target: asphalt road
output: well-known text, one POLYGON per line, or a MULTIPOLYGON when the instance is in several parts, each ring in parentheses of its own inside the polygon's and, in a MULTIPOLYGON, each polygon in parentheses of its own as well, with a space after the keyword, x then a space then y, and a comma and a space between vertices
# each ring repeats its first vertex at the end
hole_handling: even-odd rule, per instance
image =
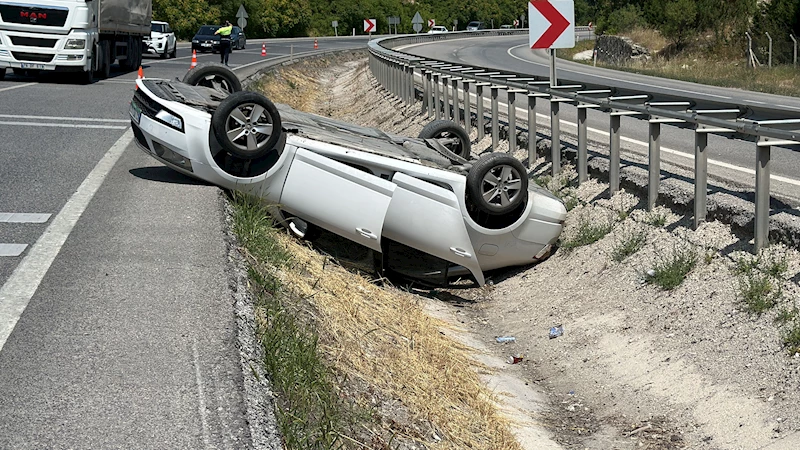
MULTIPOLYGON (((251 440, 231 292, 220 190, 172 172, 136 148, 129 128, 128 107, 137 74, 112 71, 111 78, 86 86, 72 84, 56 76, 18 77, 10 73, 0 84, 0 341, 0 448, 248 448, 251 440)), ((263 60, 313 51, 314 39, 267 40, 267 58, 261 56, 261 41, 249 40, 247 49, 232 53, 229 64, 242 76, 254 72, 263 60)), ((176 59, 145 58, 143 68, 147 77, 181 78, 190 66, 191 54, 183 44, 176 59)), ((319 49, 366 47, 366 38, 319 39, 319 49)), ((199 54, 198 61, 219 61, 219 54, 199 54)))
MULTIPOLYGON (((681 96, 711 103, 732 103, 748 106, 757 110, 767 105, 782 108, 787 117, 800 117, 800 98, 772 95, 657 78, 593 67, 559 59, 556 65, 559 84, 568 84, 573 82, 614 87, 625 89, 646 90, 669 96, 681 96)), ((405 46, 398 50, 420 56, 460 64, 493 68, 545 77, 549 77, 549 58, 544 51, 531 51, 528 45, 528 36, 479 37, 405 46)), ((753 188, 755 177, 755 144, 712 134, 708 139, 709 176, 729 180, 740 186, 753 188)), ((775 146, 772 150, 772 193, 796 205, 800 203, 800 152, 775 146)), ((693 168, 694 131, 663 125, 661 133, 662 156, 665 161, 687 168, 693 168)), ((623 150, 643 155, 647 154, 648 122, 623 116, 621 129, 623 150)), ((588 119, 589 139, 609 143, 609 115, 589 109, 588 119)), ((562 132, 576 134, 577 110, 571 105, 561 105, 562 132)), ((549 126, 549 102, 539 101, 537 107, 539 122, 549 126)), ((524 122, 526 114, 523 107, 518 114, 518 119, 524 122)))

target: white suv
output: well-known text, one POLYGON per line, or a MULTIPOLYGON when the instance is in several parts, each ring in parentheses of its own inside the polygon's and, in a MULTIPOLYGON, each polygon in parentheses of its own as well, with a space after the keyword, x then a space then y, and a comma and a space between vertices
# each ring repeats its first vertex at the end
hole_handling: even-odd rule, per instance
POLYGON ((149 37, 145 37, 143 42, 147 53, 158 55, 162 58, 175 58, 177 50, 177 41, 174 33, 170 26, 167 22, 155 21, 151 21, 151 33, 149 37))

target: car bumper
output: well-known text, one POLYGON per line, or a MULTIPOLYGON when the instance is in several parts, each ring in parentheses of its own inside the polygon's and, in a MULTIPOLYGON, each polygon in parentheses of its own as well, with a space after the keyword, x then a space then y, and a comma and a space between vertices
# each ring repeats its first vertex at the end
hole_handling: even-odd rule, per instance
POLYGON ((147 53, 154 54, 162 54, 167 51, 166 46, 167 48, 167 39, 162 41, 157 41, 145 42, 145 49, 147 53))
POLYGON ((85 33, 71 33, 67 36, 54 34, 34 34, 4 31, 0 30, 0 69, 5 68, 27 69, 51 71, 76 71, 85 70, 90 63, 89 58, 91 51, 91 37, 85 33), (87 48, 82 49, 64 49, 68 39, 85 39, 87 48))

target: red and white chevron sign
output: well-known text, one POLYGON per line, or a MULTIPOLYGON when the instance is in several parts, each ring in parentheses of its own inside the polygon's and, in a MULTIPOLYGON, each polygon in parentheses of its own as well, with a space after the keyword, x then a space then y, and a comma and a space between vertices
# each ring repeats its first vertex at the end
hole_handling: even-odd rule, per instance
POLYGON ((435 26, 435 19, 428 19, 428 27, 430 28, 434 26, 435 26))
POLYGON ((529 0, 529 41, 531 49, 567 48, 571 48, 575 46, 574 29, 574 4, 572 0, 529 0))
POLYGON ((364 19, 364 32, 366 32, 370 33, 375 31, 376 27, 376 19, 364 19))

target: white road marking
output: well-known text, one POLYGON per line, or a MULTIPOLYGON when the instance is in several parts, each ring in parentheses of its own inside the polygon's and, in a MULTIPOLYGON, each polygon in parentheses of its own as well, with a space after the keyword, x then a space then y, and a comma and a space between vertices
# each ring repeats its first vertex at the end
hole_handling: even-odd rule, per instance
POLYGON ((73 124, 51 123, 20 122, 14 122, 0 121, 0 125, 13 125, 26 126, 45 127, 68 128, 102 129, 106 129, 123 130, 129 127, 128 126, 104 125, 73 124))
POLYGON ((52 214, 23 213, 0 213, 0 223, 44 223, 48 221, 52 214))
POLYGON ((27 248, 27 244, 6 244, 0 243, 0 257, 16 257, 20 255, 27 248))
POLYGON ((5 88, 0 88, 0 92, 8 91, 22 88, 35 85, 39 83, 34 82, 32 83, 27 83, 13 86, 5 88))
POLYGON ((125 149, 133 140, 133 131, 129 128, 105 154, 67 202, 0 289, 0 352, 55 258, 91 200, 125 149))
MULTIPOLYGON (((129 123, 131 120, 115 119, 92 118, 72 117, 48 116, 15 115, 5 114, 0 114, 0 118, 11 119, 20 119, 43 120, 52 120, 75 121, 103 122, 116 123, 129 123)), ((125 84, 131 84, 129 82, 125 84)))

